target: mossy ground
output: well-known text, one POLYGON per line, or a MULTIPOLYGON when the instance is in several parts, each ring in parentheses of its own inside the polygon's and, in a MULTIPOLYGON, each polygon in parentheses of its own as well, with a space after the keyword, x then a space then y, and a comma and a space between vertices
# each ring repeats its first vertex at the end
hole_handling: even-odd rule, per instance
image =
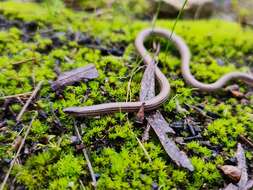
MULTIPOLYGON (((138 100, 138 96, 143 69, 136 73, 134 71, 142 64, 141 60, 134 47, 134 40, 140 30, 151 26, 150 22, 134 20, 126 15, 114 15, 106 14, 98 18, 86 13, 74 13, 70 10, 47 8, 35 4, 6 2, 0 4, 1 13, 11 20, 18 19, 25 21, 35 21, 39 23, 39 29, 29 42, 22 41, 23 31, 15 27, 0 31, 0 47, 1 51, 0 64, 0 96, 16 94, 31 91, 36 83, 42 80, 46 81, 35 104, 33 104, 23 117, 23 124, 28 125, 35 110, 46 113, 46 118, 41 115, 34 122, 25 146, 30 152, 21 154, 21 164, 16 166, 13 171, 11 177, 16 179, 16 183, 29 189, 81 189, 79 178, 83 181, 86 188, 91 190, 90 177, 83 155, 75 150, 75 146, 71 143, 71 136, 75 135, 74 128, 74 119, 81 126, 83 140, 88 150, 95 173, 99 175, 98 182, 98 189, 149 189, 159 187, 163 189, 217 189, 223 187, 224 180, 216 167, 234 155, 239 133, 253 139, 253 118, 252 113, 253 97, 249 98, 248 103, 244 104, 238 99, 224 92, 220 92, 211 94, 199 92, 187 85, 182 78, 180 70, 180 59, 175 48, 169 44, 169 51, 165 52, 167 41, 161 39, 162 50, 159 56, 159 66, 170 82, 172 87, 172 93, 170 98, 160 109, 170 124, 191 117, 194 121, 199 123, 203 140, 209 140, 213 148, 205 146, 196 140, 180 146, 190 158, 195 168, 193 173, 177 167, 170 161, 155 135, 151 135, 149 141, 144 144, 153 162, 148 161, 136 138, 141 138, 145 127, 134 123, 134 116, 126 113, 117 113, 113 115, 90 119, 75 119, 63 113, 62 109, 68 106, 79 106, 118 101, 126 101, 128 81, 132 76, 131 91, 131 101, 138 100), (91 63, 95 64, 101 76, 94 80, 65 88, 61 98, 52 91, 49 82, 57 77, 53 69, 57 60, 61 62, 60 68, 64 71, 91 63), (103 55, 100 50, 93 49, 61 37, 62 45, 49 51, 47 48, 53 43, 51 39, 42 36, 41 32, 51 28, 56 32, 79 31, 90 36, 93 40, 100 39, 102 45, 106 47, 124 47, 124 56, 103 55), (219 118, 211 120, 201 116, 193 110, 188 109, 188 113, 181 114, 176 111, 176 99, 183 108, 187 105, 203 105, 205 110, 219 114, 219 118), (33 61, 16 66, 12 63, 31 58, 37 58, 33 61), (55 123, 57 117, 62 125, 55 123)), ((199 80, 206 82, 213 82, 225 73, 238 69, 245 71, 253 60, 253 31, 249 29, 244 29, 235 23, 214 20, 204 21, 181 21, 177 24, 175 32, 184 38, 192 53, 191 70, 199 80)), ((8 130, 0 133, 0 148, 1 178, 8 168, 8 160, 12 158, 15 153, 12 143, 20 130, 15 124, 15 116, 23 106, 19 103, 12 103, 10 107, 12 114, 7 113, 8 130)), ((156 26, 171 29, 174 21, 156 20, 156 26)), ((241 92, 247 92, 251 89, 246 85, 239 82, 241 92)), ((253 162, 252 152, 247 151, 248 164, 253 162)), ((186 137, 190 135, 186 130, 181 136, 186 137)))

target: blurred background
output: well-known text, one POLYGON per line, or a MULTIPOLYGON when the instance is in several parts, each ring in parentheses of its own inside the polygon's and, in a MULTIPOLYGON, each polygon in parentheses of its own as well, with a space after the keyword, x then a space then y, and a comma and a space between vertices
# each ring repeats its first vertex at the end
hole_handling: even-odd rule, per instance
POLYGON ((163 18, 173 18, 177 17, 178 13, 185 3, 184 9, 182 17, 189 19, 212 18, 217 18, 226 20, 239 22, 243 25, 253 26, 253 12, 251 11, 253 7, 253 0, 18 0, 24 2, 35 2, 45 4, 49 6, 57 7, 58 5, 59 8, 63 6, 73 9, 77 11, 83 11, 96 14, 107 14, 113 11, 121 14, 125 14, 129 16, 137 18, 146 20, 151 19, 155 13, 159 12, 158 17, 163 18))

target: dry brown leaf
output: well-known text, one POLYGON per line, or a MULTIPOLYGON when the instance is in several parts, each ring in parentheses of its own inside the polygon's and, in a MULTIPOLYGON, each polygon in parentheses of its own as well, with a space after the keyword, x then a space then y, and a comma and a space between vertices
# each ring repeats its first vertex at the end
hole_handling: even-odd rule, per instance
POLYGON ((234 166, 230 165, 223 165, 225 166, 220 166, 219 169, 221 169, 223 173, 235 182, 239 182, 241 175, 241 170, 238 168, 234 166))
POLYGON ((246 161, 244 150, 239 142, 237 148, 236 156, 238 163, 238 167, 241 171, 241 176, 240 180, 237 185, 239 186, 239 189, 243 189, 246 185, 248 181, 248 177, 246 161))
POLYGON ((162 115, 159 111, 155 111, 157 112, 153 113, 146 118, 148 122, 151 126, 152 128, 157 127, 159 127, 160 128, 162 132, 166 134, 167 133, 175 134, 175 132, 169 125, 162 115))
POLYGON ((93 64, 88 64, 88 65, 69 71, 62 73, 57 79, 57 80, 52 83, 51 86, 53 90, 57 90, 65 86, 70 85, 76 82, 79 82, 85 79, 93 79, 98 77, 98 72, 93 64))
POLYGON ((17 137, 13 143, 12 146, 15 150, 18 150, 19 146, 20 146, 22 141, 22 137, 21 136, 17 136, 17 137))
MULTIPOLYGON (((152 113, 148 116, 146 118, 148 122, 155 132, 168 155, 178 166, 186 168, 191 171, 195 170, 194 169, 193 164, 192 166, 191 162, 185 153, 179 150, 175 143, 172 139, 168 137, 167 133, 175 133, 173 129, 172 129, 159 111, 155 111, 157 112, 152 113)), ((140 99, 140 101, 145 101, 150 99, 154 97, 155 95, 155 72, 156 66, 154 62, 153 62, 149 64, 148 65, 144 73, 141 84, 140 99)))
POLYGON ((0 132, 8 130, 8 127, 1 127, 0 130, 0 132))
POLYGON ((234 97, 239 98, 243 98, 244 96, 244 94, 242 92, 233 90, 231 91, 230 91, 234 97))
POLYGON ((136 116, 136 122, 141 123, 143 123, 144 119, 144 114, 145 116, 144 109, 144 103, 143 103, 138 112, 136 116))
POLYGON ((140 100, 140 101, 145 102, 143 101, 148 100, 154 97, 155 95, 155 70, 156 66, 154 62, 153 62, 149 64, 148 64, 143 75, 143 77, 141 83, 140 100))
POLYGON ((84 144, 79 144, 75 146, 77 151, 82 150, 84 148, 84 144))
POLYGON ((155 126, 157 127, 153 127, 153 128, 165 150, 169 156, 178 166, 186 168, 190 171, 194 171, 194 168, 186 154, 182 151, 180 151, 178 147, 176 145, 174 141, 170 138, 169 139, 167 135, 160 126, 155 126))

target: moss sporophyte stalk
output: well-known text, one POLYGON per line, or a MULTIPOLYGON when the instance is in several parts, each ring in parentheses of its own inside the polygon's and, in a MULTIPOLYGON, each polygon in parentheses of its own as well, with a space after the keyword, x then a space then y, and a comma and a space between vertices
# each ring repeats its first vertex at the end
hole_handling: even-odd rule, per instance
MULTIPOLYGON (((11 174, 10 178, 16 179, 16 186, 32 189, 80 189, 80 178, 86 189, 92 189, 91 181, 85 158, 76 148, 77 143, 73 142, 74 131, 73 118, 63 113, 63 108, 71 106, 86 106, 109 102, 126 101, 127 93, 133 102, 139 99, 140 83, 143 72, 141 57, 137 53, 134 46, 134 41, 139 31, 150 26, 149 22, 136 19, 129 21, 123 11, 112 18, 107 15, 96 19, 85 12, 74 12, 63 7, 57 11, 49 10, 46 6, 30 3, 0 2, 1 14, 8 25, 0 31, 0 97, 5 96, 31 92, 39 81, 47 81, 41 89, 36 102, 32 104, 22 117, 22 124, 29 124, 35 109, 39 112, 34 122, 20 158, 22 164, 16 164, 11 174), (62 72, 81 67, 93 63, 99 73, 99 78, 69 86, 63 89, 60 95, 51 90, 50 84, 57 78, 54 65, 59 65, 62 72), (36 22, 37 30, 32 30, 27 23, 36 22), (112 49, 120 49, 123 55, 118 57, 112 49), (19 64, 15 63, 30 59, 34 60, 19 64), (72 38, 78 34, 83 39, 72 38)), ((200 92, 186 84, 182 77, 180 69, 180 58, 175 47, 170 43, 166 52, 168 40, 159 39, 161 49, 158 59, 159 67, 171 84, 171 94, 169 100, 159 109, 168 122, 178 131, 179 136, 184 138, 190 136, 190 132, 184 124, 185 120, 191 118, 200 130, 202 140, 187 141, 183 144, 177 143, 178 147, 188 155, 195 169, 193 173, 178 167, 170 161, 159 141, 151 131, 149 140, 143 144, 151 159, 150 163, 135 137, 141 138, 144 128, 134 123, 134 115, 123 113, 118 113, 97 118, 75 119, 79 127, 83 142, 88 150, 90 159, 98 182, 97 189, 150 189, 156 186, 162 189, 171 189, 175 188, 186 189, 218 189, 223 187, 224 180, 216 166, 221 165, 235 154, 238 136, 243 135, 253 139, 252 105, 253 97, 249 95, 245 101, 226 92, 222 91, 212 94, 200 92), (212 113, 219 117, 206 117, 186 105, 193 105, 202 109, 206 113, 212 113), (185 108, 188 112, 178 113, 176 100, 181 107, 185 108)), ((192 54, 191 65, 191 71, 198 80, 208 83, 213 82, 226 73, 233 71, 247 71, 248 67, 247 63, 252 62, 253 33, 252 29, 244 29, 235 23, 217 20, 193 21, 188 20, 178 22, 175 28, 176 33, 184 38, 192 54)), ((6 119, 6 128, 0 132, 0 149, 1 177, 8 169, 9 163, 15 154, 15 150, 12 145, 22 127, 16 124, 15 117, 20 111, 27 97, 23 96, 21 101, 9 101, 8 110, 0 112, 0 117, 6 119)), ((155 25, 169 30, 173 25, 174 21, 164 20, 157 20, 155 25)), ((249 92, 249 87, 242 83, 238 83, 240 92, 245 93, 249 92)), ((253 162, 250 150, 245 150, 248 163, 253 162)), ((145 47, 152 47, 152 40, 148 40, 145 47)), ((5 100, 0 99, 2 109, 5 100)))

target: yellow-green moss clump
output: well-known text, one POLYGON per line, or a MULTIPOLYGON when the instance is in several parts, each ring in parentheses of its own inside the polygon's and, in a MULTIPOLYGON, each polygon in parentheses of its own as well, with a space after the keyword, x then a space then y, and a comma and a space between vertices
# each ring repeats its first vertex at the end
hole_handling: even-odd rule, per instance
MULTIPOLYGON (((25 147, 32 152, 21 155, 22 164, 15 167, 11 176, 16 178, 16 185, 23 186, 28 189, 76 189, 80 188, 79 178, 83 181, 85 187, 91 190, 90 177, 85 160, 81 153, 77 152, 71 141, 71 137, 74 133, 74 119, 62 112, 63 108, 69 106, 82 106, 114 101, 126 101, 128 85, 128 81, 132 77, 130 96, 132 101, 138 100, 138 96, 143 69, 136 73, 136 69, 142 64, 141 59, 134 49, 134 39, 140 30, 151 26, 150 22, 140 21, 120 15, 111 17, 108 12, 98 18, 86 13, 74 13, 63 8, 59 9, 49 8, 34 4, 6 2, 0 2, 1 13, 9 20, 33 21, 38 23, 38 29, 30 40, 24 41, 24 30, 14 26, 0 31, 0 96, 22 93, 30 91, 34 88, 34 84, 42 80, 48 81, 42 88, 37 102, 23 115, 23 124, 29 124, 33 109, 40 110, 39 116, 35 121, 25 147), (88 82, 73 86, 69 86, 64 89, 61 97, 51 90, 49 83, 57 77, 54 71, 55 62, 60 62, 60 68, 64 71, 91 63, 95 64, 100 74, 99 78, 88 82), (100 50, 68 40, 65 34, 81 31, 93 41, 98 41, 99 46, 118 49, 123 46, 124 51, 122 56, 106 55, 100 50), (56 47, 54 40, 44 34, 52 30, 57 33, 61 44, 56 47), (35 60, 15 66, 16 62, 32 58, 35 60)), ((184 145, 179 145, 190 157, 195 168, 193 173, 177 167, 171 162, 155 136, 151 135, 150 139, 144 145, 151 158, 150 163, 135 137, 141 138, 144 128, 134 124, 134 117, 125 113, 120 113, 95 119, 77 119, 77 124, 82 126, 82 136, 89 153, 98 181, 98 189, 170 189, 174 188, 183 189, 217 189, 223 187, 223 179, 216 167, 234 154, 238 135, 241 134, 253 139, 252 104, 252 97, 248 99, 249 103, 241 104, 240 100, 224 92, 212 94, 204 94, 193 89, 183 81, 180 71, 180 60, 174 46, 169 45, 169 51, 165 52, 167 41, 161 39, 162 48, 159 57, 159 66, 170 82, 172 87, 172 93, 170 98, 160 109, 170 123, 182 120, 186 117, 190 117, 199 124, 203 141, 210 141, 210 146, 206 146, 197 141, 188 142, 184 145), (220 117, 212 120, 201 117, 195 110, 188 109, 188 113, 183 114, 176 111, 176 99, 184 109, 189 105, 203 105, 205 111, 216 113, 220 117)), ((209 21, 181 21, 177 24, 175 32, 183 37, 189 46, 192 53, 191 69, 194 74, 198 79, 207 82, 213 82, 223 74, 237 69, 245 71, 247 67, 253 60, 252 54, 253 44, 253 30, 243 29, 238 24, 214 20, 209 21)), ((13 156, 15 152, 11 144, 18 134, 19 129, 15 124, 15 118, 11 114, 18 114, 23 105, 13 102, 10 106, 10 110, 7 115, 7 130, 0 132, 0 147, 1 177, 7 170, 9 161, 13 156)), ((170 29, 175 21, 157 20, 156 26, 170 29)), ((242 92, 247 92, 247 85, 240 84, 242 92)), ((252 162, 252 155, 247 152, 248 162, 252 162)), ((180 135, 185 137, 189 136, 187 130, 180 135)), ((0 116, 3 117, 4 113, 0 111, 0 116)), ((0 100, 2 106, 4 101, 0 100)))

